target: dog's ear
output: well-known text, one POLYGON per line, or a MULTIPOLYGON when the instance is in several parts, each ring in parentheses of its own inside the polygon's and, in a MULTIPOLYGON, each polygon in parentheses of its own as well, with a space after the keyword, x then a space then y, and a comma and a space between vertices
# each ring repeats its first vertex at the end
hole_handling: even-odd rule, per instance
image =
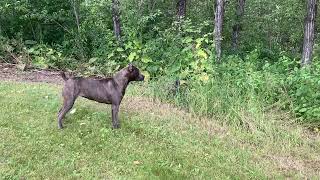
POLYGON ((128 69, 131 73, 133 70, 133 66, 131 62, 128 66, 128 69))

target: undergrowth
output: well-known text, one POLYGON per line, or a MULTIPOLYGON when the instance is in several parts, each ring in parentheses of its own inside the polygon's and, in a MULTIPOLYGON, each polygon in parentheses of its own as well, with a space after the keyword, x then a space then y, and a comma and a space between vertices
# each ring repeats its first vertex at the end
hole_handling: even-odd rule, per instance
POLYGON ((262 66, 256 63, 248 61, 243 61, 236 57, 232 56, 224 60, 227 62, 218 65, 214 65, 214 69, 208 74, 208 78, 205 82, 197 81, 192 75, 186 80, 180 79, 180 86, 175 85, 176 78, 170 77, 163 77, 151 83, 149 95, 167 101, 171 101, 197 115, 207 117, 230 117, 227 122, 239 125, 247 124, 239 117, 238 110, 243 109, 252 114, 257 115, 256 120, 259 121, 259 115, 272 109, 277 109, 288 113, 295 122, 301 123, 309 127, 313 127, 315 131, 319 131, 320 119, 320 93, 319 95, 320 87, 320 65, 315 63, 314 66, 300 69, 297 62, 292 60, 285 56, 281 57, 279 63, 266 63, 262 66))
MULTIPOLYGON (((221 64, 215 63, 214 49, 210 46, 212 34, 197 34, 196 26, 186 23, 185 32, 174 36, 175 27, 170 28, 163 32, 157 44, 153 41, 143 43, 131 36, 125 43, 123 47, 114 48, 111 52, 107 53, 102 58, 94 57, 79 61, 58 51, 58 50, 42 44, 33 44, 0 38, 0 61, 8 62, 12 61, 40 68, 69 69, 79 72, 84 75, 99 74, 109 75, 131 62, 138 66, 147 79, 154 83, 154 96, 164 99, 173 100, 179 105, 187 108, 196 114, 203 116, 222 116, 229 115, 237 119, 237 114, 232 112, 239 107, 263 112, 270 107, 276 106, 281 110, 290 112, 298 122, 314 127, 317 132, 320 124, 320 64, 315 60, 311 67, 300 68, 298 60, 282 52, 271 57, 264 52, 263 48, 257 48, 244 55, 227 55, 223 57, 221 64), (176 80, 180 82, 179 87, 174 85, 176 80)), ((242 120, 232 120, 237 124, 243 124, 242 120)), ((200 26, 207 27, 206 22, 200 26)))

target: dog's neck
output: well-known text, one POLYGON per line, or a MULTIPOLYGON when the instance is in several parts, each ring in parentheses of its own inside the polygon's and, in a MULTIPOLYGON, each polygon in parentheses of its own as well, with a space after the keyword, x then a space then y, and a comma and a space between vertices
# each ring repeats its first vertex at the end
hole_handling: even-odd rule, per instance
POLYGON ((127 87, 129 83, 129 79, 125 76, 126 74, 125 69, 124 69, 120 71, 113 76, 113 78, 116 83, 118 87, 121 91, 123 95, 124 95, 126 88, 127 87))

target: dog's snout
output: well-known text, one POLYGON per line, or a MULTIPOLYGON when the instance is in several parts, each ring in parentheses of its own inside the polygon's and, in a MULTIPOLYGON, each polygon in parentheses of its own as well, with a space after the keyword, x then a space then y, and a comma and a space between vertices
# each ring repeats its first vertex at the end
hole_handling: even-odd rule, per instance
POLYGON ((139 76, 139 80, 142 81, 144 81, 145 76, 141 74, 139 76))

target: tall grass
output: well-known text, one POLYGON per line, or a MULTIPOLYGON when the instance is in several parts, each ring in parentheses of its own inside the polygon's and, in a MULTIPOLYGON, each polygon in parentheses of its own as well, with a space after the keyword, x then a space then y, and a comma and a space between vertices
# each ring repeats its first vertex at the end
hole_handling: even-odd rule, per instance
MULTIPOLYGON (((241 62, 236 64, 228 63, 223 64, 217 67, 207 83, 199 83, 191 80, 181 85, 177 94, 173 94, 175 78, 168 77, 164 77, 154 82, 150 82, 144 87, 138 86, 134 90, 139 90, 145 95, 168 102, 173 103, 190 112, 200 121, 208 124, 217 122, 224 127, 228 127, 229 132, 223 132, 223 136, 228 136, 231 131, 232 136, 240 139, 231 141, 234 144, 248 145, 253 151, 258 150, 261 156, 282 161, 288 157, 295 159, 292 154, 310 154, 309 147, 314 147, 319 150, 319 141, 315 138, 307 143, 304 141, 311 136, 310 131, 306 131, 305 127, 297 124, 298 120, 306 124, 308 120, 296 113, 295 108, 300 105, 293 93, 295 87, 288 86, 291 76, 301 78, 296 74, 288 74, 276 70, 275 67, 264 67, 258 68, 250 63, 241 62), (240 65, 244 66, 248 66, 246 71, 241 71, 240 65), (298 148, 305 145, 304 150, 298 148)), ((286 163, 293 160, 289 160, 285 163, 279 162, 286 169, 295 163, 287 164, 286 163)), ((317 120, 311 125, 316 125, 317 120)))
POLYGON ((320 66, 316 64, 311 68, 299 69, 294 61, 288 60, 272 64, 266 63, 262 66, 254 62, 236 62, 232 61, 219 65, 215 65, 213 72, 210 72, 210 77, 208 81, 204 83, 190 79, 185 83, 181 85, 178 89, 174 87, 174 79, 169 77, 164 77, 154 82, 152 82, 147 93, 155 98, 170 101, 184 108, 198 116, 214 117, 235 125, 245 125, 250 118, 257 123, 262 120, 265 112, 273 110, 279 110, 290 113, 291 118, 306 125, 310 125, 316 128, 320 123, 320 95, 319 90, 320 66))
MULTIPOLYGON (((156 99, 160 99, 174 103, 189 111, 196 116, 207 117, 211 117, 222 122, 238 126, 244 126, 242 127, 252 126, 249 124, 259 124, 259 121, 263 120, 266 111, 270 110, 276 102, 272 95, 277 91, 280 91, 279 86, 274 83, 270 83, 266 78, 271 78, 267 76, 263 76, 259 77, 261 81, 265 83, 258 86, 253 85, 250 81, 257 75, 252 74, 247 76, 247 79, 240 80, 225 76, 215 77, 211 78, 206 84, 191 83, 187 85, 182 85, 177 94, 173 94, 169 80, 155 82, 148 86, 154 89, 145 92, 156 99)), ((278 103, 276 109, 282 104, 278 103)), ((290 102, 286 102, 287 105, 290 102)))
POLYGON ((284 62, 273 64, 267 64, 261 67, 257 63, 247 62, 232 62, 232 61, 220 65, 216 65, 209 79, 206 83, 190 80, 183 84, 177 90, 174 86, 175 78, 165 77, 149 84, 149 89, 144 92, 155 98, 170 101, 184 108, 198 116, 212 117, 231 124, 245 126, 246 128, 250 124, 261 124, 260 121, 265 120, 265 113, 274 110, 286 112, 296 121, 299 120, 306 125, 316 126, 320 124, 318 111, 320 106, 318 80, 318 72, 320 68, 306 69, 298 69, 291 63, 284 62))

